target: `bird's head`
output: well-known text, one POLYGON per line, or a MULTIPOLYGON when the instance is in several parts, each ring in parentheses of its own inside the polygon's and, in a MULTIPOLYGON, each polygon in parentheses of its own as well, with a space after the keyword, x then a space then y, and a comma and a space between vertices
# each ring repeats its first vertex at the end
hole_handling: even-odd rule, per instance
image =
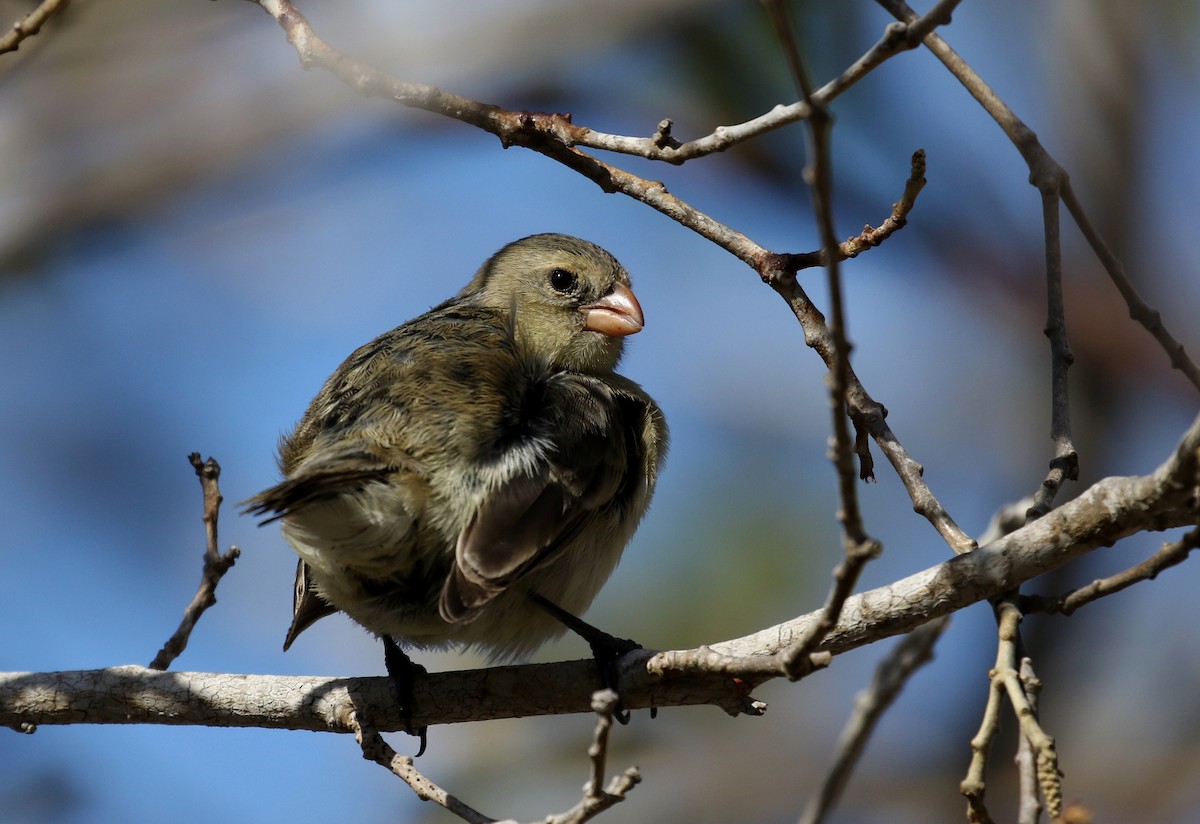
POLYGON ((621 355, 625 336, 639 332, 645 324, 641 308, 630 287, 629 274, 611 254, 590 242, 560 234, 539 234, 510 243, 487 261, 459 296, 476 304, 511 313, 512 323, 523 344, 558 367, 596 374, 614 369, 621 355))

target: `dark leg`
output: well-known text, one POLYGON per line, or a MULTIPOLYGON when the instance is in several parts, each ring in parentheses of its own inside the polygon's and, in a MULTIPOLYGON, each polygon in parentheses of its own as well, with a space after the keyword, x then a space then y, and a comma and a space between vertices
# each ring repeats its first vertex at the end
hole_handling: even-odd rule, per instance
MULTIPOLYGON (((641 645, 631 640, 618 638, 591 625, 535 592, 528 591, 528 597, 538 606, 588 643, 600 672, 601 681, 604 686, 618 692, 617 662, 623 654, 636 649, 642 649, 641 645)), ((627 724, 630 718, 629 713, 619 702, 614 717, 622 724, 627 724)), ((651 707, 651 718, 656 717, 657 708, 651 707)))
POLYGON ((427 726, 413 729, 411 721, 413 697, 412 690, 413 678, 426 673, 426 669, 420 665, 413 663, 406 653, 389 636, 380 636, 384 645, 385 667, 396 694, 397 701, 406 732, 419 738, 420 743, 416 758, 425 752, 427 741, 427 726))

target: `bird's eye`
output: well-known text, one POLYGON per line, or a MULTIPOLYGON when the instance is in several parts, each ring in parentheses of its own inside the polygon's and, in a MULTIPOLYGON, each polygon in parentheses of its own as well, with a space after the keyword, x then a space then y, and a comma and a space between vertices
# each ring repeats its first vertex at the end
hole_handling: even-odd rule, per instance
POLYGON ((549 275, 549 282, 553 289, 559 292, 564 293, 572 291, 576 285, 577 281, 577 277, 574 273, 560 268, 556 268, 551 271, 549 275))

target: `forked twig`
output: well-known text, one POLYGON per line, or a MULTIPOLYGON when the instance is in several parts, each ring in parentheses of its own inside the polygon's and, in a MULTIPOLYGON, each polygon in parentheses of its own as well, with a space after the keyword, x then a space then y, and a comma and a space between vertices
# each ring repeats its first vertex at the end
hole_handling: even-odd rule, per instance
MULTIPOLYGON (((590 769, 581 800, 568 811, 544 817, 539 824, 583 824, 622 801, 628 792, 642 780, 637 767, 631 767, 613 778, 607 787, 603 786, 609 739, 619 701, 616 691, 605 689, 592 694, 592 706, 597 718, 592 742, 588 749, 590 769)), ((421 800, 433 802, 470 824, 515 824, 510 818, 500 822, 481 813, 463 802, 428 778, 416 768, 412 757, 399 755, 383 738, 379 731, 367 721, 363 710, 355 710, 347 720, 366 759, 383 766, 407 784, 421 800)))
POLYGON ((1022 737, 1027 740, 1034 764, 1036 782, 1051 818, 1057 818, 1062 812, 1061 776, 1054 739, 1042 729, 1021 676, 1021 664, 1019 626, 1022 616, 1015 597, 1006 597, 996 606, 999 629, 999 641, 995 667, 989 672, 990 684, 988 702, 979 731, 971 742, 972 756, 967 774, 959 788, 968 801, 968 820, 974 824, 986 824, 992 820, 984 802, 986 787, 985 777, 988 749, 999 728, 1001 703, 1006 696, 1017 718, 1022 737))
POLYGON ((201 462, 200 453, 190 453, 189 458, 203 489, 206 542, 201 583, 194 597, 185 610, 180 625, 149 665, 150 669, 165 670, 185 649, 191 634, 198 620, 205 611, 216 603, 216 588, 223 576, 235 563, 241 552, 235 545, 222 555, 218 548, 218 519, 220 505, 223 499, 218 486, 220 467, 213 457, 201 462))
POLYGON ((365 720, 364 713, 360 710, 350 714, 348 721, 361 748, 364 758, 383 766, 407 784, 422 801, 430 801, 442 807, 470 824, 497 824, 497 820, 480 813, 464 803, 429 779, 416 769, 412 757, 399 755, 383 738, 377 729, 365 720))

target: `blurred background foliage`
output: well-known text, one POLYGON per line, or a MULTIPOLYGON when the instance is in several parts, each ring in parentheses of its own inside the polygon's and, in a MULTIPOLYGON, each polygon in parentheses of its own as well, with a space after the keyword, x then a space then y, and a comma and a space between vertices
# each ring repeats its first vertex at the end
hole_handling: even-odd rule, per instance
MULTIPOLYGON (((0 598, 0 667, 9 670, 72 669, 147 662, 172 630, 198 579, 202 546, 199 490, 185 456, 196 449, 221 461, 226 502, 240 501, 273 481, 272 447, 330 371, 357 345, 454 293, 494 249, 526 233, 563 230, 602 243, 628 265, 649 320, 623 367, 661 401, 674 428, 673 450, 654 509, 589 618, 650 647, 686 647, 737 636, 818 607, 839 554, 823 373, 786 308, 741 263, 641 205, 608 195, 562 168, 456 123, 358 96, 325 74, 302 72, 275 22, 247 2, 77 3, 0 64, 0 447, 5 598, 0 598)), ((845 268, 856 369, 947 509, 976 535, 996 508, 1035 490, 1051 454, 1039 198, 1016 151, 928 52, 894 58, 834 103, 838 231, 843 238, 883 219, 901 190, 913 149, 927 149, 930 179, 906 230, 845 268)), ((300 7, 331 44, 395 74, 515 109, 572 111, 576 122, 612 133, 647 134, 666 116, 684 140, 791 100, 784 64, 759 4, 748 0, 374 0, 306 0, 300 7)), ((965 2, 944 34, 1060 159, 1137 284, 1193 354, 1200 352, 1194 199, 1200 189, 1197 18, 1192 2, 965 2)), ((361 758, 349 738, 268 731, 74 726, 0 737, 0 820, 18 822, 450 820, 361 758)), ((1069 619, 1032 617, 1023 625, 1042 679, 1043 723, 1058 738, 1068 800, 1081 799, 1104 821, 1185 822, 1200 819, 1200 662, 1194 565, 1186 564, 1069 619)), ((639 763, 647 781, 605 821, 792 822, 821 777, 848 709, 890 641, 837 658, 832 668, 798 685, 768 684, 766 718, 728 718, 712 708, 669 709, 616 731, 611 769, 639 763)), ((1074 424, 1084 477, 1066 495, 1105 475, 1146 473, 1164 458, 1196 411, 1196 396, 1128 314, 1073 230, 1065 227, 1074 424)), ((833 821, 962 820, 958 789, 985 698, 996 631, 983 604, 956 615, 933 664, 920 672, 880 728, 833 821)), ((382 673, 379 645, 342 619, 323 622, 286 656, 278 651, 289 616, 292 556, 276 534, 226 508, 221 539, 244 550, 176 669, 349 675, 382 673)), ((592 719, 578 715, 434 729, 422 769, 484 812, 530 820, 575 803, 592 719)), ((795 126, 680 168, 616 159, 776 251, 808 251, 817 245, 803 179, 803 130, 795 126)), ((948 553, 884 465, 861 490, 868 529, 886 545, 862 584, 874 587, 941 561, 948 553)), ((806 1, 793 8, 812 76, 829 79, 875 42, 890 19, 874 4, 806 1)), ((1161 536, 1139 536, 1038 582, 1030 590, 1054 593, 1137 562, 1161 536)), ((990 802, 997 817, 1012 817, 1012 723, 994 753, 990 802)), ((421 659, 433 669, 467 668, 480 662, 453 652, 421 659)), ((566 638, 538 658, 581 657, 583 645, 566 638)), ((0 20, 15 20, 34 3, 0 0, 0 20)), ((805 279, 821 304, 820 273, 805 279)))

